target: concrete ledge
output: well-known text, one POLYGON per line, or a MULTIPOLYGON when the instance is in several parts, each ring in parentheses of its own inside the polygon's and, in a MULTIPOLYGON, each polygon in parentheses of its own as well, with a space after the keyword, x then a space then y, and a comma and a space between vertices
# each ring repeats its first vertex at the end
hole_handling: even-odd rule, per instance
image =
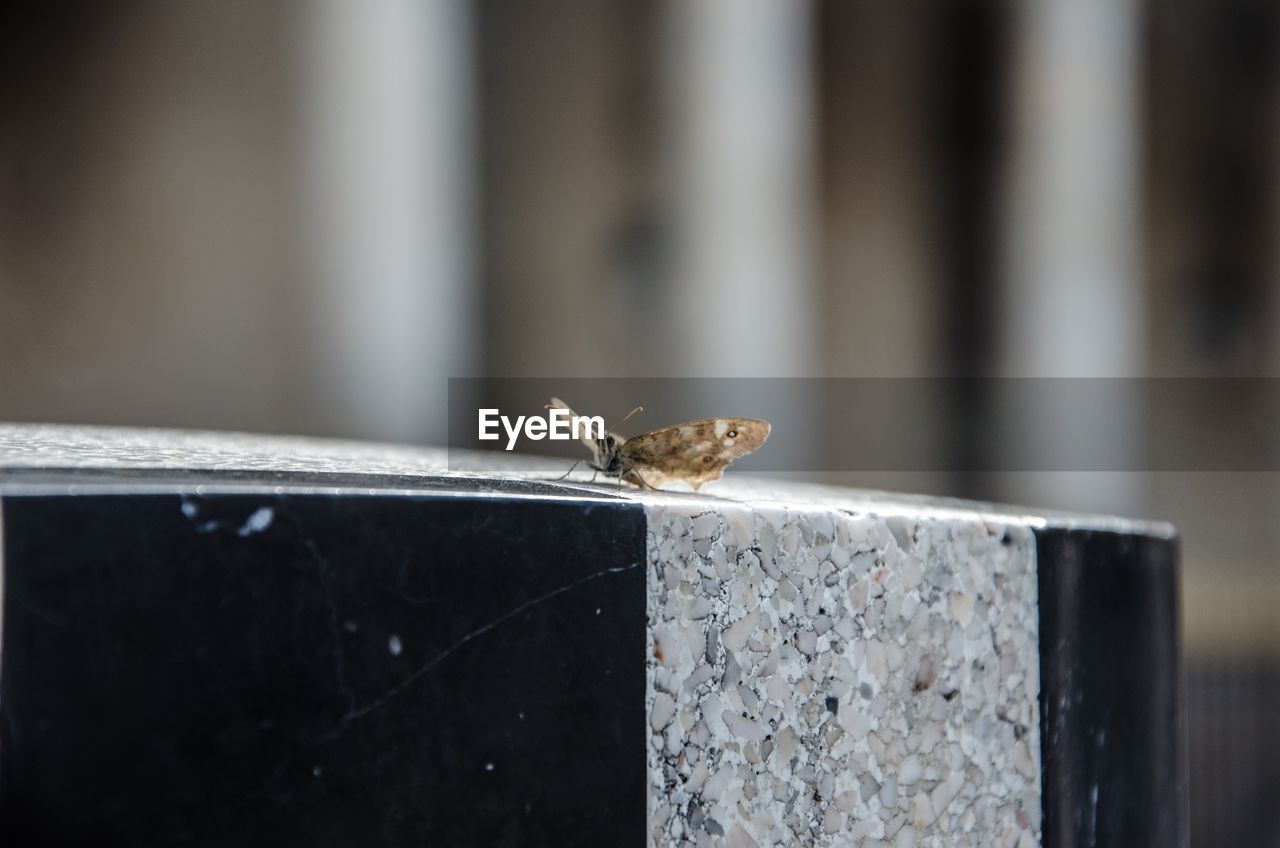
POLYGON ((0 428, 0 634, 0 836, 6 845, 97 844, 808 845, 1174 846, 1186 839, 1179 711, 1175 536, 1164 526, 732 477, 699 496, 558 483, 517 459, 505 474, 448 472, 441 451, 274 437, 14 425, 0 428))

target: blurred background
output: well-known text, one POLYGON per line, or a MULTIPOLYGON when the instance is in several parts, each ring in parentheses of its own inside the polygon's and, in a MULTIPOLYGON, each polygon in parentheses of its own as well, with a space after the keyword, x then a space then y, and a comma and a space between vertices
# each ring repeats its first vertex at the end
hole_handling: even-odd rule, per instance
MULTIPOLYGON (((1280 76, 1280 5, 1259 0, 928 2, 817 0, 361 0, 115 0, 16 0, 0 14, 0 419, 217 428, 442 443, 447 378, 465 376, 1280 377, 1280 76)), ((1262 472, 822 474, 843 483, 1170 519, 1182 529, 1192 845, 1280 845, 1280 475, 1262 472)), ((1097 411, 1100 437, 1128 446, 1150 438, 1228 439, 1240 408, 1207 408, 1180 421, 1152 421, 1122 404, 1097 411)), ((983 400, 959 391, 937 421, 983 400)))

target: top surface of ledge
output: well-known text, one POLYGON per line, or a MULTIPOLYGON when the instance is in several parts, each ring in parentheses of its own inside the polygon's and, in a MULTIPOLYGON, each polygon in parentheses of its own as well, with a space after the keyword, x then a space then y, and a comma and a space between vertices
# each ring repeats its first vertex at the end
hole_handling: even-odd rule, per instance
POLYGON ((0 494, 50 494, 112 491, 254 491, 399 492, 407 494, 549 498, 562 500, 631 501, 651 505, 737 502, 764 508, 829 509, 885 515, 984 518, 1029 526, 1092 529, 1160 537, 1175 537, 1175 528, 1165 523, 823 485, 732 474, 706 487, 702 495, 684 491, 652 492, 586 482, 586 474, 561 482, 554 481, 564 464, 558 460, 512 455, 484 454, 485 471, 460 470, 457 451, 452 464, 445 449, 331 439, 171 429, 43 424, 0 424, 0 494), (501 462, 503 471, 491 470, 501 462))

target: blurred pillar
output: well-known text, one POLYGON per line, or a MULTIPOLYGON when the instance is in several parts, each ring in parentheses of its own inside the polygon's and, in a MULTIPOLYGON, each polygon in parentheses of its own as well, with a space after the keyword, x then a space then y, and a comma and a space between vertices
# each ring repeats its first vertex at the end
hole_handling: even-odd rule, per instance
MULTIPOLYGON (((811 3, 768 0, 671 0, 666 4, 662 98, 666 133, 662 165, 668 208, 668 271, 660 305, 667 341, 661 360, 664 375, 684 377, 821 377, 815 250, 819 248, 812 181, 816 167, 813 124, 814 42, 811 3)), ((778 409, 791 414, 771 418, 794 437, 786 454, 781 443, 771 445, 770 464, 779 469, 814 468, 813 459, 820 456, 823 391, 819 383, 792 379, 750 382, 715 379, 685 387, 684 407, 695 415, 746 414, 727 410, 778 409)))
MULTIPOLYGON (((942 155, 957 161, 964 153, 948 124, 955 99, 972 108, 973 74, 957 73, 949 58, 952 30, 937 26, 938 8, 931 4, 818 0, 815 11, 818 185, 819 205, 822 372, 832 378, 902 378, 905 389, 908 379, 968 370, 948 344, 947 328, 956 322, 949 302, 967 305, 979 299, 964 291, 965 272, 948 253, 951 226, 939 226, 934 210, 952 196, 950 177, 971 174, 974 168, 934 166, 942 155), (946 99, 937 92, 948 84, 963 95, 946 99)), ((947 408, 922 397, 928 406, 920 418, 938 423, 936 440, 920 447, 918 472, 854 470, 825 479, 870 488, 941 493, 947 491, 952 476, 938 471, 942 457, 933 451, 956 428, 947 408)), ((821 443, 848 440, 851 420, 887 439, 901 426, 890 417, 868 416, 858 391, 827 392, 821 443)), ((982 42, 969 31, 963 33, 965 44, 979 50, 982 42)), ((967 223, 980 218, 969 205, 961 218, 967 223)), ((980 109, 964 108, 964 116, 971 120, 980 109)))
POLYGON ((486 0, 476 5, 479 99, 477 148, 480 152, 485 332, 484 367, 488 376, 601 377, 644 375, 662 344, 665 327, 657 318, 655 293, 662 251, 652 186, 652 60, 655 7, 640 0, 606 3, 595 0, 486 0))
POLYGON ((670 373, 695 376, 816 376, 818 344, 812 251, 819 245, 813 230, 812 61, 811 4, 770 0, 672 0, 666 7, 667 174, 672 206, 672 283, 667 293, 667 321, 674 329, 667 357, 670 373))
MULTIPOLYGON (((1047 0, 1016 7, 1014 39, 1013 149, 1004 220, 1004 277, 1001 298, 1001 372, 1014 377, 1135 377, 1142 371, 1145 346, 1139 279, 1137 131, 1137 6, 1108 0, 1047 0)), ((1141 508, 1139 476, 1121 473, 1069 473, 1021 475, 1006 482, 1005 497, 1097 511, 1132 512, 1141 508)), ((1110 391, 1111 402, 1094 410, 1092 437, 1106 439, 1115 455, 1138 455, 1138 399, 1110 391)), ((1015 389, 1007 409, 1003 438, 1035 433, 1048 440, 1077 438, 1039 406, 1017 402, 1027 394, 1015 389)))
POLYGON ((922 4, 868 3, 822 0, 817 6, 818 71, 818 164, 821 215, 822 335, 824 372, 835 377, 917 377, 935 373, 946 355, 941 309, 935 309, 940 250, 930 231, 929 208, 940 192, 930 169, 931 144, 938 133, 931 132, 930 84, 938 78, 937 49, 920 50, 928 28, 931 7, 922 4))
POLYGON ((361 3, 318 0, 305 4, 305 212, 310 290, 320 334, 314 341, 319 414, 330 420, 329 430, 373 438, 444 441, 446 431, 447 377, 465 375, 472 363, 470 90, 470 6, 462 0, 369 0, 361 3))

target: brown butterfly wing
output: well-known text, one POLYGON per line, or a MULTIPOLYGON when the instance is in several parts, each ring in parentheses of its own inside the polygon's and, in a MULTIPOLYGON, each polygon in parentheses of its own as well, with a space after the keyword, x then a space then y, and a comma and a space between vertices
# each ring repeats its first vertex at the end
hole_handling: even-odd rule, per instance
MULTIPOLYGON (((579 429, 579 436, 580 440, 587 448, 591 450, 593 455, 598 454, 598 447, 595 439, 591 437, 589 428, 583 427, 579 429)), ((578 416, 567 404, 558 398, 552 397, 546 407, 548 409, 560 409, 566 411, 571 418, 578 416)))
POLYGON ((623 453, 645 483, 655 487, 670 479, 684 481, 696 490, 704 483, 721 478, 725 468, 735 460, 756 450, 764 443, 770 432, 770 425, 763 420, 744 418, 718 418, 697 420, 645 433, 626 440, 622 446, 623 453))

